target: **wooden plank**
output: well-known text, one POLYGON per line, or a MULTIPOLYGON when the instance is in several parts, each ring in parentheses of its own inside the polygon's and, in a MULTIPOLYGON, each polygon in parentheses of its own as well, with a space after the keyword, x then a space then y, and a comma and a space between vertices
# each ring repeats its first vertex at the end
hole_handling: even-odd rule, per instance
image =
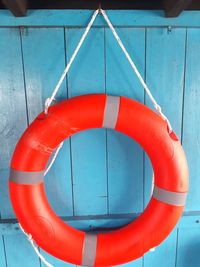
POLYGON ((9 175, 9 168, 11 156, 15 146, 19 138, 27 125, 27 120, 23 74, 21 55, 21 50, 19 29, 0 28, 0 53, 1 57, 0 72, 0 133, 1 136, 0 141, 1 152, 0 161, 0 175, 1 179, 0 188, 0 210, 2 218, 13 218, 14 214, 10 204, 7 184, 9 175))
POLYGON ((200 54, 200 29, 188 29, 187 51, 186 64, 186 79, 185 84, 184 107, 183 132, 183 146, 185 150, 188 162, 190 179, 189 193, 186 205, 186 211, 195 211, 199 210, 200 204, 199 186, 200 168, 199 162, 200 152, 200 119, 199 115, 200 109, 199 101, 200 97, 199 85, 200 81, 200 64, 199 60, 200 54))
MULTIPOLYGON (((109 230, 112 228, 118 228, 131 222, 131 221, 136 218, 132 215, 133 216, 115 217, 109 216, 106 217, 102 216, 90 218, 82 217, 81 216, 77 218, 78 217, 64 218, 63 217, 63 221, 75 228, 82 230, 90 231, 99 230, 109 230)), ((14 223, 6 222, 2 223, 1 221, 0 226, 0 235, 12 235, 16 234, 21 233, 18 223, 14 223)))
POLYGON ((7 263, 8 264, 4 266, 11 267, 20 267, 24 266, 29 267, 40 267, 40 262, 38 257, 34 251, 31 245, 28 241, 24 234, 18 234, 16 235, 6 235, 4 236, 5 248, 7 263))
MULTIPOLYGON (((26 28, 22 30, 22 44, 24 63, 27 98, 28 112, 30 123, 37 115, 37 114, 43 110, 45 99, 50 96, 65 66, 64 28, 26 28)), ((66 140, 63 147, 60 151, 58 156, 51 170, 45 178, 45 184, 48 198, 53 208, 59 216, 63 216, 72 215, 73 211, 71 184, 71 173, 70 150, 69 140, 66 140)), ((66 81, 64 81, 56 97, 58 101, 66 99, 67 95, 66 81)))
MULTIPOLYGON (((0 10, 0 26, 6 27, 27 26, 31 26, 33 27, 38 26, 42 27, 51 26, 56 27, 60 26, 71 27, 84 27, 88 24, 89 20, 93 13, 93 11, 89 10, 32 10, 28 11, 27 16, 18 18, 13 17, 8 11, 4 10, 0 10)), ((157 27, 166 27, 170 26, 179 27, 200 27, 200 11, 190 11, 184 12, 178 17, 169 19, 164 17, 164 11, 158 10, 147 10, 149 11, 141 10, 106 10, 107 14, 115 27, 132 27, 130 26, 141 27, 150 26, 157 27)), ((96 26, 104 26, 106 25, 102 17, 103 16, 98 16, 94 24, 96 26)))
MULTIPOLYGON (((94 130, 85 131, 75 135, 71 138, 72 150, 72 166, 73 180, 74 202, 74 215, 84 215, 107 214, 107 185, 106 162, 106 137, 104 129, 92 129, 94 130)), ((104 29, 92 29, 78 55, 68 75, 69 93, 70 97, 77 95, 93 93, 100 93, 105 92, 104 63, 104 29)), ((77 45, 83 31, 82 29, 71 29, 66 30, 67 44, 66 43, 68 60, 77 45)))
MULTIPOLYGON (((126 136, 116 132, 109 130, 107 134, 108 171, 109 204, 109 213, 122 213, 141 212, 143 208, 143 150, 133 140, 126 136)), ((108 94, 121 95, 143 102, 144 100, 144 91, 137 78, 126 59, 109 29, 106 29, 106 91, 108 94)), ((118 33, 143 76, 145 65, 144 61, 145 57, 145 33, 144 29, 123 28, 124 29, 117 29, 118 33)))
POLYGON ((2 0, 3 4, 12 12, 14 16, 18 17, 25 16, 27 11, 27 0, 2 0))
MULTIPOLYGON (((175 131, 179 138, 181 137, 182 117, 182 104, 183 94, 184 72, 185 45, 186 31, 185 29, 173 29, 170 33, 164 28, 157 28, 153 29, 147 29, 147 45, 146 79, 150 89, 155 98, 162 108, 163 111, 169 119, 172 125, 173 130, 175 131)), ((151 165, 147 157, 145 157, 145 203, 148 203, 150 196, 152 176, 152 170, 151 165)), ((152 106, 147 95, 146 100, 147 105, 152 106)))
MULTIPOLYGON (((132 214, 128 214, 123 216, 121 215, 111 215, 103 216, 101 215, 88 217, 84 216, 73 217, 63 218, 64 221, 71 226, 81 230, 85 230, 90 231, 88 230, 103 229, 101 230, 106 229, 116 228, 120 227, 129 223, 136 218, 136 216, 132 214)), ((189 215, 183 215, 176 227, 177 228, 199 228, 200 226, 200 215, 191 214, 189 215)), ((21 233, 18 223, 12 223, 8 221, 1 221, 0 226, 0 235, 12 235, 16 234, 21 233)))
POLYGON ((177 258, 176 267, 186 267, 190 266, 191 267, 195 267, 200 266, 200 262, 199 245, 200 233, 199 228, 183 228, 178 230, 178 241, 177 258))
POLYGON ((168 17, 176 17, 180 15, 184 10, 188 8, 193 1, 194 0, 163 0, 163 3, 165 11, 165 16, 168 17))
POLYGON ((176 246, 177 234, 177 230, 175 229, 169 236, 167 239, 162 242, 162 244, 161 244, 155 248, 156 249, 145 254, 144 259, 144 263, 143 267, 156 266, 160 266, 164 267, 175 266, 176 254, 176 246), (167 254, 167 258, 166 256, 167 254))

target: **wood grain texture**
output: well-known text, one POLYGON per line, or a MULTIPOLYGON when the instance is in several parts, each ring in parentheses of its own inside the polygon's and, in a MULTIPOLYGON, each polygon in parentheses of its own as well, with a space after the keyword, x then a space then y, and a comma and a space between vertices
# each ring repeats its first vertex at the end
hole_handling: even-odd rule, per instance
MULTIPOLYGON (((107 133, 107 146, 108 168, 109 209, 109 213, 121 213, 140 212, 143 208, 143 153, 139 145, 128 137, 119 133, 109 130, 107 133)), ((106 49, 105 53, 106 59, 106 92, 109 94, 120 95, 135 99, 141 102, 144 102, 144 91, 123 53, 119 47, 110 30, 106 28, 106 49)), ((118 33, 143 76, 144 76, 145 62, 144 64, 145 54, 145 33, 144 29, 131 29, 117 29, 118 33)))
POLYGON ((200 154, 200 104, 199 106, 200 92, 199 88, 200 80, 200 64, 199 60, 200 54, 200 29, 188 29, 187 47, 186 62, 185 92, 184 99, 184 108, 183 131, 183 146, 185 150, 187 157, 189 168, 190 180, 190 184, 189 193, 186 205, 186 211, 190 211, 199 210, 200 204, 199 184, 200 182, 200 166, 199 162, 200 154))
POLYGON ((9 166, 12 153, 17 142, 27 125, 27 119, 25 97, 22 61, 19 29, 11 29, 5 28, 0 30, 0 138, 0 146, 1 150, 0 155, 0 175, 1 179, 0 186, 0 210, 2 218, 12 218, 14 215, 10 204, 7 185, 9 173, 9 166))
MULTIPOLYGON (((45 99, 51 95, 58 80, 65 66, 65 46, 64 29, 54 28, 50 29, 46 28, 40 28, 36 29, 32 28, 22 29, 21 36, 22 34, 22 44, 24 64, 25 74, 25 81, 27 98, 28 114, 29 122, 31 122, 44 108, 45 99)), ((51 170, 45 178, 45 184, 48 198, 53 208, 59 216, 73 215, 71 180, 71 172, 70 149, 69 140, 66 140, 51 170)), ((64 81, 56 97, 57 102, 67 98, 67 92, 66 81, 64 81)))

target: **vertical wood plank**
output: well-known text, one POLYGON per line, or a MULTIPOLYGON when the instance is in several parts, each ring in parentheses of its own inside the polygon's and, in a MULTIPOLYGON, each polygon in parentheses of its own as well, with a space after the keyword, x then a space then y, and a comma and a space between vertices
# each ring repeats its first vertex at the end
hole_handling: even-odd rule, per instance
POLYGON ((200 204, 199 183, 200 185, 200 166, 199 162, 200 154, 200 104, 199 106, 200 92, 199 88, 200 80, 200 60, 199 62, 200 54, 200 29, 188 29, 187 47, 186 68, 185 94, 184 99, 184 108, 183 131, 183 146, 185 150, 188 162, 190 179, 189 192, 185 210, 188 211, 195 211, 199 210, 200 204))
POLYGON ((156 247, 154 251, 150 251, 144 255, 144 267, 157 266, 167 267, 172 266, 170 267, 175 267, 176 251, 177 230, 177 229, 175 229, 164 242, 157 247, 156 247))
MULTIPOLYGON (((25 76, 29 121, 32 121, 37 115, 37 114, 43 110, 45 99, 50 96, 65 66, 65 53, 64 28, 25 28, 22 32, 23 55, 24 59, 25 76)), ((63 147, 60 151, 58 156, 51 170, 45 178, 45 184, 48 198, 53 208, 59 216, 72 215, 73 206, 72 205, 71 176, 70 148, 69 144, 69 140, 66 140, 63 147)), ((56 97, 58 101, 66 99, 67 95, 66 81, 64 81, 56 97)))
MULTIPOLYGON (((40 111, 44 110, 44 103, 47 97, 51 95, 65 67, 65 49, 64 28, 33 28, 21 28, 22 46, 24 62, 25 76, 29 121, 32 122, 40 111)), ((67 95, 66 81, 63 82, 56 96, 56 100, 59 101, 66 99, 67 95)))
POLYGON ((26 238, 23 234, 14 235, 16 234, 12 235, 5 235, 4 238, 6 254, 7 263, 6 267, 20 267, 24 266, 29 267, 40 267, 40 262, 38 257, 34 251, 32 247, 26 238))
MULTIPOLYGON (((109 205, 109 213, 121 213, 140 212, 143 208, 143 150, 132 140, 126 136, 108 129, 107 136, 108 170, 109 205)), ((143 102, 144 98, 144 91, 128 62, 109 29, 106 29, 106 91, 108 94, 121 95, 143 102)), ((144 29, 125 28, 123 29, 117 29, 119 35, 142 75, 144 78, 145 62, 145 33, 144 29)))
MULTIPOLYGON (((163 111, 169 119, 176 134, 181 138, 182 110, 184 76, 185 43, 186 33, 186 29, 181 29, 173 28, 171 32, 169 33, 166 28, 149 28, 147 31, 147 42, 146 47, 147 51, 146 58, 146 77, 147 83, 153 95, 162 108, 163 111)), ((145 163, 145 204, 147 204, 150 198, 152 171, 149 160, 146 156, 145 163)), ((147 105, 152 106, 147 95, 146 100, 147 105)))
POLYGON ((176 267, 195 267, 200 266, 200 253, 199 255, 200 247, 200 242, 199 244, 200 237, 200 233, 199 228, 180 228, 178 234, 178 241, 177 260, 176 267))
POLYGON ((4 240, 2 235, 0 235, 0 266, 2 267, 7 266, 6 263, 6 257, 4 247, 4 240))
POLYGON ((20 37, 18 28, 1 28, 0 31, 0 137, 0 145, 1 149, 0 158, 0 175, 1 179, 0 186, 0 211, 2 218, 13 218, 14 216, 9 199, 8 189, 7 185, 9 173, 10 160, 15 146, 19 138, 27 125, 27 119, 24 88, 23 73, 21 53, 20 37))
MULTIPOLYGON (((93 130, 85 131, 75 135, 71 138, 72 152, 72 165, 73 181, 74 203, 74 215, 84 215, 107 214, 107 184, 106 161, 106 139, 105 130, 101 129, 95 129, 93 130)), ((100 93, 105 92, 104 56, 104 29, 91 29, 91 30, 77 57, 74 62, 68 76, 69 96, 71 97, 77 95, 93 93, 100 93)), ((67 45, 67 55, 68 61, 72 54, 83 32, 83 29, 66 29, 67 45)))

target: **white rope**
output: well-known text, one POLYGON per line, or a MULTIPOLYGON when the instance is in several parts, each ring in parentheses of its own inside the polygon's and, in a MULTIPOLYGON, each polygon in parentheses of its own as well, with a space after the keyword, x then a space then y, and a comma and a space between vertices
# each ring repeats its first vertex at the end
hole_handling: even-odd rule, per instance
MULTIPOLYGON (((45 114, 48 114, 48 110, 52 103, 55 99, 55 97, 61 85, 71 66, 82 45, 94 22, 98 13, 101 13, 103 16, 118 43, 125 55, 127 59, 138 78, 149 97, 153 104, 155 108, 160 115, 167 123, 169 128, 169 132, 171 132, 172 128, 170 123, 166 116, 163 114, 161 108, 151 93, 150 90, 142 77, 139 72, 135 64, 127 51, 109 19, 105 11, 101 9, 97 9, 93 14, 91 19, 86 28, 78 44, 71 57, 54 90, 51 96, 52 97, 47 98, 45 102, 45 108, 44 110, 45 114)), ((36 253, 43 263, 48 267, 53 267, 44 257, 40 252, 37 246, 32 238, 32 234, 27 234, 20 224, 19 225, 19 226, 22 231, 27 237, 28 240, 31 244, 36 253)), ((63 141, 58 147, 52 159, 52 160, 46 170, 44 176, 48 173, 52 166, 59 152, 59 151, 63 145, 63 141)), ((150 251, 154 251, 153 247, 150 251)))
POLYGON ((48 267, 54 267, 53 265, 48 262, 40 252, 37 246, 32 238, 32 235, 31 234, 27 234, 19 222, 19 226, 21 230, 27 238, 28 242, 29 241, 33 248, 36 253, 43 263, 48 267))
POLYGON ((47 98, 46 102, 45 103, 45 114, 49 113, 48 112, 48 109, 50 106, 53 100, 54 100, 57 93, 63 81, 71 66, 77 54, 85 39, 96 17, 99 12, 99 8, 98 10, 96 10, 92 16, 92 17, 81 38, 68 63, 55 88, 50 98, 47 98))
POLYGON ((131 58, 129 54, 123 44, 120 38, 114 28, 107 15, 105 11, 101 9, 100 11, 108 25, 112 32, 119 45, 124 53, 126 57, 132 68, 137 76, 143 87, 148 95, 154 106, 157 111, 161 116, 167 123, 169 128, 169 131, 172 132, 172 128, 170 123, 166 116, 163 114, 161 108, 151 93, 150 90, 139 72, 135 64, 131 58))

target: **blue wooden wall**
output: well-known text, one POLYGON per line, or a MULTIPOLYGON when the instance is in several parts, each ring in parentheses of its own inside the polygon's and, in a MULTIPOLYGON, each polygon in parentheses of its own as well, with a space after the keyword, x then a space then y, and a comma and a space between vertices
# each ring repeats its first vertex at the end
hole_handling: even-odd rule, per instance
MULTIPOLYGON (((178 225, 166 241, 152 252, 147 253, 144 257, 123 266, 140 267, 200 267, 200 127, 200 12, 184 12, 180 17, 173 19, 165 19, 161 11, 108 11, 109 15, 124 43, 156 98, 169 118, 186 151, 190 172, 190 190, 184 214, 178 225), (167 26, 172 26, 171 32, 167 26)), ((43 108, 45 99, 50 95, 59 77, 71 55, 91 15, 91 11, 39 11, 30 11, 27 18, 15 18, 6 11, 0 11, 0 206, 0 267, 40 267, 44 266, 36 256, 27 240, 20 231, 10 204, 7 185, 9 172, 9 163, 15 144, 24 130, 43 108)), ((142 212, 150 198, 152 170, 147 157, 136 143, 123 135, 110 130, 98 130, 94 129, 76 135, 66 141, 53 167, 45 180, 46 191, 51 204, 56 213, 73 226, 85 230, 116 227, 126 224, 142 212)), ((112 35, 100 16, 97 20, 62 86, 57 98, 59 100, 81 94, 105 92, 110 94, 127 96, 152 106, 112 35)), ((50 262, 58 266, 71 266, 55 259, 42 251, 50 262)))

